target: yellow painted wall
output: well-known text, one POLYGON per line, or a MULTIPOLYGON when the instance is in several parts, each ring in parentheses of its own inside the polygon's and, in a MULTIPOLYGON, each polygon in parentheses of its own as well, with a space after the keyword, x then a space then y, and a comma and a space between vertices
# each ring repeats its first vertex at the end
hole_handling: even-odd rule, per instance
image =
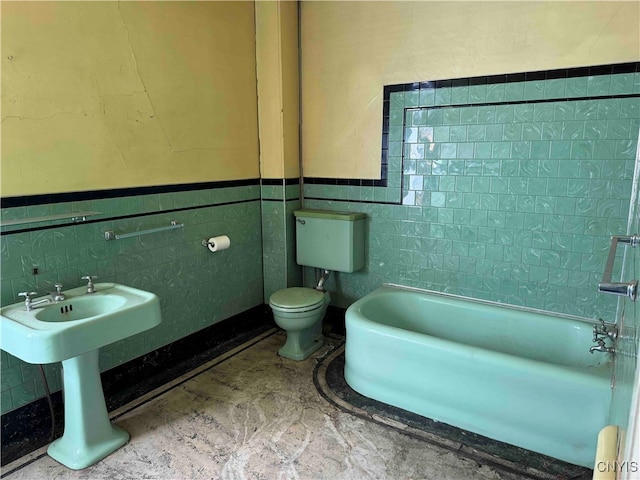
POLYGON ((299 136, 298 29, 297 3, 293 1, 258 1, 256 5, 256 54, 258 87, 261 177, 266 178, 296 178, 300 177, 299 162, 299 136))
POLYGON ((283 129, 285 133, 284 142, 284 178, 298 178, 300 174, 300 158, 299 121, 300 103, 298 47, 298 6, 296 1, 286 1, 280 3, 282 62, 283 116, 283 129))
POLYGON ((302 58, 302 115, 303 175, 310 177, 360 178, 379 178, 380 164, 383 85, 410 82, 627 62, 640 60, 640 2, 585 2, 563 1, 539 2, 321 2, 303 1, 301 6, 302 58))
POLYGON ((254 2, 2 2, 2 124, 1 195, 9 196, 250 178, 259 177, 255 59, 254 2))

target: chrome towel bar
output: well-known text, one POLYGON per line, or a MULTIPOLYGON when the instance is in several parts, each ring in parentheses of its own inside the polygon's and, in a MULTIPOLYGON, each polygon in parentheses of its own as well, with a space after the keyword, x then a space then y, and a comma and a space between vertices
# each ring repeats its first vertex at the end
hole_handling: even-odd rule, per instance
POLYGON ((627 296, 631 301, 635 301, 637 297, 638 280, 633 280, 629 282, 611 282, 611 281, 618 243, 622 243, 630 245, 634 247, 640 244, 640 236, 636 235, 629 236, 611 236, 611 244, 607 261, 602 279, 598 286, 598 292, 627 296))
POLYGON ((117 240, 160 232, 184 227, 184 224, 180 224, 175 221, 171 221, 170 225, 168 226, 161 227, 133 232, 126 233, 116 234, 112 231, 106 231, 104 234, 106 240, 117 240))

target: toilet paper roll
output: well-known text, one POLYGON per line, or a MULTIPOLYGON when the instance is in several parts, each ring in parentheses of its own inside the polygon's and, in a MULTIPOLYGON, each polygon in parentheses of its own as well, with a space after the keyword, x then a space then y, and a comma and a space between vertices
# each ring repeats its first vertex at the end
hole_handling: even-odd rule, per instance
POLYGON ((230 244, 230 240, 228 236, 224 235, 220 236, 210 237, 207 242, 208 243, 207 247, 211 252, 215 252, 229 248, 230 244))

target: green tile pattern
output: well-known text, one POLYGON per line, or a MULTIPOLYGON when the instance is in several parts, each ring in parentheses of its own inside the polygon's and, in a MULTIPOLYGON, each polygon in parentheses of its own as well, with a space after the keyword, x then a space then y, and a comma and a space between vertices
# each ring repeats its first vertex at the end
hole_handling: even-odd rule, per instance
MULTIPOLYGON (((616 425, 627 431, 630 414, 630 407, 634 394, 634 385, 637 374, 638 356, 640 349, 640 308, 637 304, 621 298, 616 319, 618 327, 618 338, 616 342, 616 360, 614 364, 614 384, 609 423, 616 425)), ((626 247, 620 244, 619 248, 627 249, 625 257, 622 277, 623 281, 637 280, 640 270, 640 251, 636 248, 626 247)), ((640 231, 640 199, 639 195, 640 177, 636 177, 631 204, 631 209, 628 233, 632 234, 640 231)))
MULTIPOLYGON (((100 369, 104 371, 262 303, 263 288, 260 219, 260 191, 258 185, 139 196, 48 205, 37 209, 39 215, 42 210, 101 211, 104 221, 22 233, 4 233, 0 238, 2 268, 1 285, 1 303, 5 305, 18 302, 17 292, 32 289, 42 294, 52 291, 54 282, 62 282, 65 289, 82 285, 81 275, 98 275, 100 281, 114 281, 150 291, 158 295, 161 303, 162 323, 157 328, 103 348, 100 354, 100 369), (181 229, 116 241, 105 241, 103 231, 127 232, 148 229, 167 224, 174 219, 186 225, 181 229), (212 254, 200 244, 202 239, 221 234, 228 234, 233 245, 227 250, 212 254), (115 220, 109 218, 142 213, 151 215, 115 220), (38 266, 39 275, 32 275, 33 266, 38 266), (164 211, 178 208, 186 210, 170 213, 164 211)), ((43 386, 36 368, 0 350, 2 389, 2 414, 44 396, 43 386)), ((44 366, 52 391, 60 390, 61 384, 59 363, 44 366)), ((23 215, 24 209, 3 209, 3 218, 23 215)))
POLYGON ((368 260, 364 271, 348 275, 337 273, 334 303, 345 307, 385 281, 576 315, 614 319, 616 299, 595 291, 606 261, 610 235, 625 233, 640 120, 640 98, 581 99, 586 96, 640 93, 640 74, 615 75, 489 85, 479 85, 390 93, 389 162, 396 165, 404 159, 402 175, 389 174, 389 188, 372 187, 388 194, 373 193, 374 201, 392 201, 401 186, 402 205, 361 203, 362 193, 336 186, 304 185, 304 207, 362 211, 368 214, 368 260), (539 103, 526 102, 542 99, 558 100, 539 103), (512 104, 479 105, 487 102, 512 104))
POLYGON ((262 185, 262 239, 264 274, 264 302, 268 303, 270 297, 275 291, 292 286, 302 286, 302 271, 295 261, 295 219, 293 212, 301 207, 300 185, 274 186, 268 186, 262 185))

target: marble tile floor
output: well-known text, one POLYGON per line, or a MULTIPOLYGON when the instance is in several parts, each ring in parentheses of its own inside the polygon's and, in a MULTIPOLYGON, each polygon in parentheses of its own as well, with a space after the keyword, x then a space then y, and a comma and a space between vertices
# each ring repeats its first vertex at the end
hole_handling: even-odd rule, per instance
POLYGON ((274 329, 259 336, 158 389, 112 412, 112 421, 132 434, 129 443, 95 465, 80 471, 70 470, 47 456, 46 447, 3 467, 1 476, 8 480, 31 479, 272 479, 376 479, 507 479, 530 478, 491 466, 386 426, 357 417, 327 402, 317 391, 313 382, 313 371, 319 359, 330 353, 342 342, 328 338, 324 347, 305 361, 297 362, 281 358, 275 353, 286 337, 284 333, 274 329))

